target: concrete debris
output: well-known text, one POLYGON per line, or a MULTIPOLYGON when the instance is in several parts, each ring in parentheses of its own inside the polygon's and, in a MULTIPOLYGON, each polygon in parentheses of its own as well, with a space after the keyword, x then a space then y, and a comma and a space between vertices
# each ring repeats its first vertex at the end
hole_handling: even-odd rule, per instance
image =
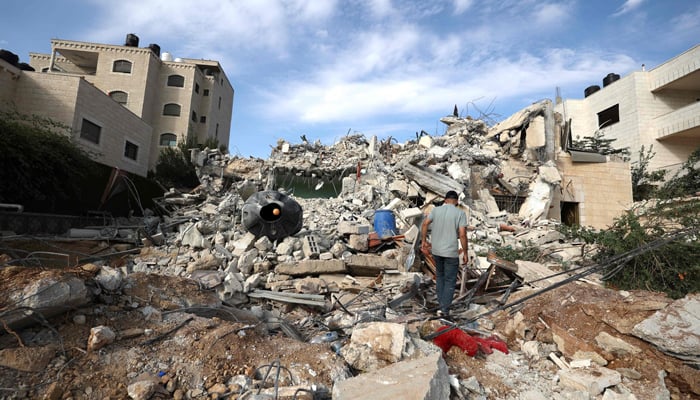
MULTIPOLYGON (((53 339, 48 318, 65 312, 80 341, 73 344, 71 360, 89 359, 92 364, 124 364, 119 371, 100 374, 126 378, 113 393, 83 382, 94 377, 73 372, 58 385, 42 389, 53 398, 225 398, 321 398, 426 399, 567 399, 597 397, 632 400, 650 378, 646 365, 632 365, 628 360, 651 351, 647 341, 676 356, 697 357, 697 295, 672 303, 629 295, 623 306, 645 317, 615 324, 612 314, 583 306, 561 317, 559 309, 583 300, 557 292, 552 302, 533 312, 525 308, 513 314, 493 309, 538 289, 548 288, 568 277, 561 264, 574 267, 582 260, 583 244, 565 242, 557 228, 563 222, 557 212, 566 175, 548 155, 547 103, 540 101, 490 128, 484 121, 448 115, 440 120, 448 126, 443 137, 420 132, 414 141, 404 143, 351 133, 329 146, 303 138, 299 145, 280 140, 267 160, 233 157, 211 149, 192 151, 201 185, 189 194, 171 190, 155 201, 161 215, 121 221, 117 228, 72 230, 68 236, 104 242, 91 263, 62 274, 41 271, 7 291, 6 302, 0 302, 0 319, 8 334, 0 337, 17 348, 0 350, 0 365, 22 371, 50 370, 57 377, 69 358, 52 347, 30 364, 25 356, 53 339), (435 266, 420 251, 420 223, 450 189, 457 191, 468 221, 470 263, 459 271, 459 293, 449 314, 464 332, 482 342, 483 357, 465 357, 454 348, 443 351, 421 337, 422 322, 449 323, 435 315, 435 266), (507 260, 493 251, 501 246, 519 250, 535 247, 544 252, 537 261, 507 260), (586 327, 586 337, 564 323, 587 317, 589 312, 601 315, 586 327), (504 352, 483 348, 490 341, 503 344, 504 352), (12 330, 33 324, 37 332, 25 333, 12 330), (391 229, 376 225, 384 216, 391 229), (611 334, 590 327, 613 327, 611 334), (85 358, 81 354, 91 325, 85 358), (640 340, 626 337, 631 330, 640 340)), ((670 371, 667 381, 687 392, 698 392, 694 372, 665 358, 658 368, 670 371)), ((23 271, 20 267, 0 267, 0 284, 23 271)), ((602 287, 582 282, 593 294, 602 287)), ((666 388, 663 376, 651 389, 666 388)))
POLYGON ((383 400, 403 399, 420 400, 441 400, 450 398, 450 387, 448 377, 448 368, 439 352, 416 359, 397 362, 389 366, 339 382, 333 388, 333 398, 338 400, 367 398, 370 390, 372 399, 383 400))
POLYGON ((663 309, 657 311, 650 317, 636 325, 632 330, 632 334, 655 345, 663 351, 700 364, 700 294, 694 293, 675 301, 663 309))
POLYGON ((559 372, 561 385, 570 388, 586 392, 592 396, 596 396, 602 393, 607 388, 621 383, 621 375, 616 371, 603 367, 597 367, 589 370, 581 369, 573 369, 563 370, 559 372))
POLYGON ((406 327, 402 324, 382 322, 362 324, 356 325, 352 332, 350 343, 345 346, 341 349, 341 355, 345 358, 346 362, 354 368, 363 371, 373 371, 401 360, 406 344, 406 327))

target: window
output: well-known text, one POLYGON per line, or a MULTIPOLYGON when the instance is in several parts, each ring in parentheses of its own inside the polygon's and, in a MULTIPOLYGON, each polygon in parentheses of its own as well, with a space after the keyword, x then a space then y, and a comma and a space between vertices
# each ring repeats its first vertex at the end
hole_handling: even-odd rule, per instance
POLYGON ((181 110, 181 109, 180 105, 172 103, 170 103, 165 105, 163 111, 163 115, 172 116, 180 116, 181 110))
POLYGON ((203 92, 203 96, 209 96, 209 89, 204 89, 203 92))
POLYGON ((167 81, 167 86, 178 87, 184 87, 184 83, 185 79, 183 76, 179 75, 169 75, 167 81))
POLYGON ((138 152, 138 145, 135 144, 127 140, 126 142, 125 140, 124 155, 125 157, 131 159, 135 161, 137 160, 138 152))
POLYGON ((620 121, 619 114, 619 103, 613 106, 598 113, 598 127, 601 128, 614 124, 620 121))
POLYGON ((220 110, 221 106, 221 102, 222 98, 220 96, 218 99, 218 107, 220 110))
POLYGON ((206 123, 206 116, 201 116, 200 119, 200 123, 206 123))
POLYGON ((91 142, 97 144, 100 142, 101 128, 100 126, 86 119, 83 119, 82 122, 80 134, 80 138, 91 142))
POLYGON ((197 115, 195 111, 193 109, 192 113, 192 117, 191 115, 192 121, 196 122, 197 120, 197 115))
POLYGON ((132 65, 131 61, 125 60, 115 60, 113 64, 113 72, 124 73, 131 73, 132 65))
POLYGON ((215 130, 215 138, 219 139, 218 138, 219 129, 219 125, 217 122, 215 130))
POLYGON ((177 137, 175 134, 169 133, 163 133, 165 134, 161 134, 160 139, 160 143, 159 141, 160 146, 164 146, 175 147, 177 144, 177 137))
POLYGON ((200 90, 199 84, 195 82, 195 93, 199 93, 199 88, 200 90))
POLYGON ((123 105, 127 105, 128 95, 126 92, 120 91, 113 91, 109 93, 110 97, 117 102, 123 105))

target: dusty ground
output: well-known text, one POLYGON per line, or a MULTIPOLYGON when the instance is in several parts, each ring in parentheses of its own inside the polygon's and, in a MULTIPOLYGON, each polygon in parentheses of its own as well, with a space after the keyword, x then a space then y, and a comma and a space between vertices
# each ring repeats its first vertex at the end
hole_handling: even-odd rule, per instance
MULTIPOLYGON (((178 278, 149 275, 135 277, 139 283, 115 296, 102 294, 85 306, 70 310, 47 321, 0 335, 0 353, 17 368, 0 367, 0 398, 95 399, 127 399, 129 384, 150 379, 159 383, 153 398, 237 398, 241 393, 256 387, 290 386, 313 387, 321 394, 330 389, 334 380, 350 373, 344 362, 327 344, 312 344, 291 339, 279 329, 266 329, 249 319, 246 312, 215 312, 211 309, 188 309, 181 299, 202 304, 217 303, 214 293, 178 278), (115 342, 95 351, 86 351, 90 329, 100 325, 109 326, 117 335, 115 342), (143 313, 148 305, 162 311, 152 314, 143 313)), ((557 354, 568 358, 577 350, 592 349, 602 354, 611 369, 626 371, 623 382, 640 400, 655 399, 660 386, 658 370, 669 373, 664 382, 673 399, 692 399, 700 393, 700 372, 659 351, 649 344, 628 334, 632 326, 670 302, 665 296, 648 292, 621 292, 583 283, 574 283, 528 300, 522 309, 522 325, 513 328, 514 314, 503 311, 490 316, 495 331, 507 339, 511 355, 482 355, 472 358, 453 347, 445 356, 451 373, 465 380, 475 376, 490 399, 514 398, 531 387, 540 387, 542 393, 551 393, 558 368, 545 357, 527 360, 519 350, 525 340, 535 340, 554 349, 553 336, 567 336, 567 346, 557 354), (595 337, 603 330, 642 349, 642 354, 624 356, 607 354, 596 348, 595 337)), ((7 295, 44 276, 73 274, 87 280, 95 273, 89 268, 58 268, 2 267, 0 271, 0 301, 0 315, 11 307, 7 295)), ((511 301, 530 293, 522 289, 511 296, 511 301)), ((310 393, 300 392, 298 398, 310 397, 310 393)), ((85 248, 86 254, 100 250, 85 248)))

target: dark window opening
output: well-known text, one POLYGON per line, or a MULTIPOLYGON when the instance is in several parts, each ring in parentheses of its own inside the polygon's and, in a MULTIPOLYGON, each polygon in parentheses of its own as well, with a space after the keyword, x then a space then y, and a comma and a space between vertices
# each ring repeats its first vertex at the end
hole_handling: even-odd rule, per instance
POLYGON ((109 96, 114 100, 119 103, 123 105, 127 105, 128 95, 126 92, 120 91, 114 91, 109 93, 109 96))
POLYGON ((180 105, 172 103, 165 105, 163 111, 163 115, 174 116, 180 116, 181 110, 181 109, 180 105))
POLYGON ((222 99, 223 98, 219 97, 218 102, 218 106, 219 110, 221 107, 221 103, 222 99))
POLYGON ((177 143, 177 137, 175 134, 169 133, 165 133, 160 136, 160 140, 159 142, 160 146, 176 147, 177 143))
POLYGON ((598 127, 601 128, 614 124, 620 121, 619 112, 619 103, 613 106, 598 113, 598 127))
POLYGON ((219 125, 217 122, 215 130, 215 138, 219 139, 218 138, 219 129, 219 125))
POLYGON ((192 120, 192 121, 196 122, 197 120, 197 115, 195 111, 193 109, 192 114, 191 118, 192 120))
POLYGON ((199 90, 200 88, 198 83, 195 83, 195 93, 199 93, 199 90))
POLYGON ((138 145, 135 144, 127 140, 125 143, 124 151, 124 155, 125 157, 133 160, 136 161, 138 156, 138 145))
POLYGON ((113 72, 124 73, 131 73, 132 65, 131 61, 125 60, 115 60, 113 64, 113 72))
POLYGON ((80 138, 91 142, 97 144, 100 142, 101 128, 100 126, 84 118, 82 122, 81 129, 80 138))
POLYGON ((203 92, 203 96, 209 96, 209 89, 204 89, 203 92))
POLYGON ((178 87, 184 87, 185 78, 183 76, 179 75, 169 75, 167 81, 167 86, 178 87))
POLYGON ((206 116, 201 116, 200 119, 200 123, 206 123, 206 116))

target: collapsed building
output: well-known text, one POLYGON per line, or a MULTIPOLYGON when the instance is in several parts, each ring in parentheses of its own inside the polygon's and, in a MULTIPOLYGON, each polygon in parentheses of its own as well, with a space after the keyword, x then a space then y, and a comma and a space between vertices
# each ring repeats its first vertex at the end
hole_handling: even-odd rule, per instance
MULTIPOLYGON (((212 149, 192 152, 202 184, 190 193, 169 192, 155 202, 158 208, 140 220, 118 221, 106 228, 71 229, 68 238, 108 243, 80 258, 71 275, 37 271, 34 285, 13 288, 0 309, 8 333, 4 342, 39 343, 38 336, 16 333, 34 321, 74 310, 70 324, 79 326, 88 346, 75 357, 100 372, 82 378, 62 376, 64 386, 44 384, 22 389, 24 394, 85 397, 93 395, 139 398, 252 398, 366 398, 370 386, 373 398, 523 398, 595 398, 637 398, 674 393, 700 393, 698 371, 685 364, 699 361, 691 320, 676 337, 689 335, 692 339, 668 341, 654 333, 663 314, 694 309, 700 299, 690 296, 678 302, 603 289, 593 275, 585 275, 588 286, 541 300, 533 311, 505 312, 508 301, 573 280, 560 267, 567 263, 576 279, 583 244, 565 241, 555 227, 563 223, 605 227, 632 202, 629 162, 609 156, 574 159, 561 144, 568 130, 548 100, 535 103, 493 127, 478 119, 447 116, 440 120, 448 126, 443 136, 420 135, 404 144, 352 134, 329 146, 303 139, 298 145, 280 140, 268 159, 230 157, 212 149), (419 222, 449 189, 460 193, 460 206, 468 216, 470 248, 478 260, 461 274, 454 314, 462 330, 479 338, 479 353, 486 356, 488 374, 447 348, 440 350, 428 339, 447 322, 435 319, 431 265, 419 254, 419 222), (517 248, 535 246, 547 252, 547 262, 511 262, 492 257, 492 249, 506 246, 517 248), (569 317, 585 301, 599 324, 607 323, 616 329, 583 329, 570 325, 585 317, 569 317), (624 323, 610 321, 595 301, 600 299, 620 305, 611 307, 628 316, 624 323), (95 382, 107 382, 106 376, 118 376, 124 387, 98 390, 95 382), (130 360, 119 373, 106 371, 107 360, 130 360), (257 357, 278 358, 261 371, 254 349, 264 349, 257 357), (566 316, 559 319, 541 311, 562 309, 566 316), (654 356, 639 362, 640 349, 654 356), (259 333, 268 339, 251 342, 259 333)), ((42 345, 48 356, 29 365, 60 374, 66 360, 54 362, 55 348, 42 345)), ((1 366, 22 370, 21 345, 0 354, 1 366)), ((18 262, 5 256, 5 265, 18 262)))

